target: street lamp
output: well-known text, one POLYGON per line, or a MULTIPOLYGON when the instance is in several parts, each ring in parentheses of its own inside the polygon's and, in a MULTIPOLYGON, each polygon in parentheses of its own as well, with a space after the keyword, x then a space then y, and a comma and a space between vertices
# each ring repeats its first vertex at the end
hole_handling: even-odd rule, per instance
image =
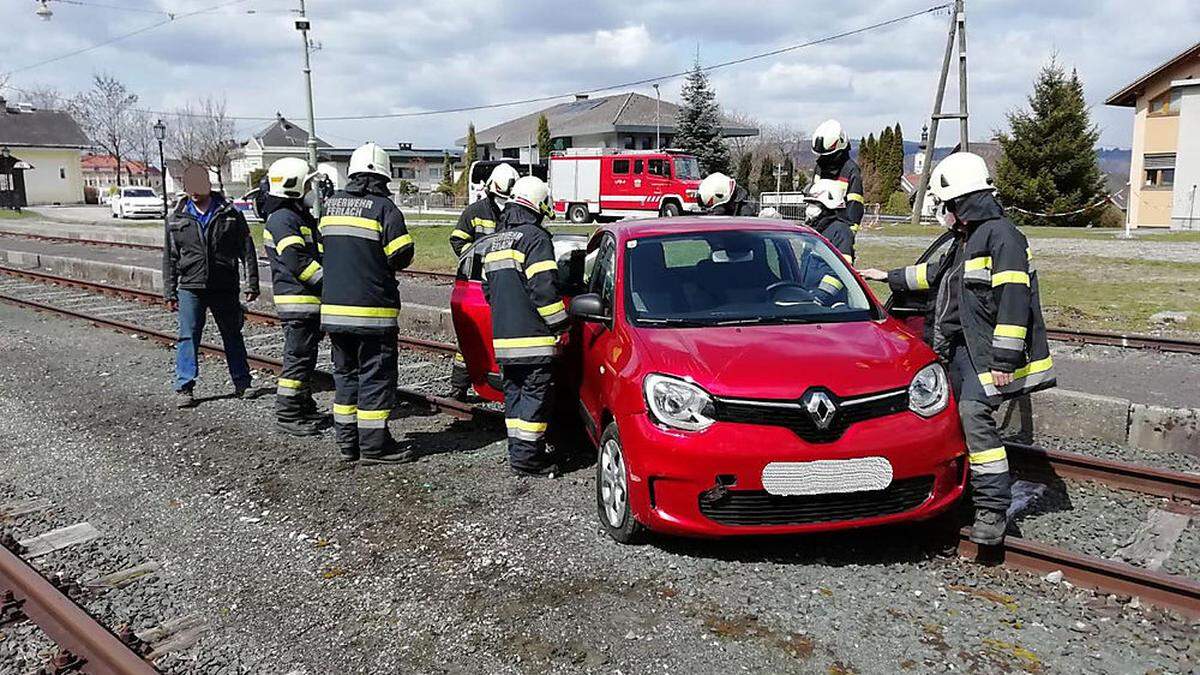
POLYGON ((661 139, 660 108, 661 104, 660 89, 660 85, 656 83, 652 85, 656 93, 656 145, 655 150, 662 150, 661 139))
POLYGON ((53 15, 53 13, 48 4, 48 0, 39 0, 39 5, 35 12, 36 15, 40 17, 44 21, 50 21, 53 15))
POLYGON ((158 143, 160 158, 161 175, 160 176, 162 193, 164 226, 167 226, 168 202, 166 185, 167 169, 165 164, 164 141, 166 137, 166 126, 160 118, 153 126, 153 130, 154 136, 158 143))

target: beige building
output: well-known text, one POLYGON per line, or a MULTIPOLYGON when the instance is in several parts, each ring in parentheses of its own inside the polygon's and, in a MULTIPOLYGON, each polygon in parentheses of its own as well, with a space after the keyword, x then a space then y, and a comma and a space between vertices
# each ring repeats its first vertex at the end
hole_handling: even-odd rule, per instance
POLYGON ((84 202, 84 183, 81 170, 81 153, 90 143, 74 119, 66 112, 35 109, 25 105, 12 106, 0 97, 0 151, 7 149, 11 156, 31 167, 23 172, 23 203, 27 205, 71 204, 84 202))
POLYGON ((1169 227, 1177 229, 1200 229, 1200 196, 1197 191, 1200 180, 1200 43, 1197 43, 1155 68, 1108 98, 1105 104, 1133 108, 1135 115, 1132 144, 1128 214, 1131 227, 1169 227))

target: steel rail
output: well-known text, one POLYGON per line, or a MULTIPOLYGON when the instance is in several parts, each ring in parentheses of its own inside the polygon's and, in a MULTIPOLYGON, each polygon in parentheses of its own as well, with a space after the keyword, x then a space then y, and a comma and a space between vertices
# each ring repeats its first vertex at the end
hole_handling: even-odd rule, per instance
POLYGON ((1172 471, 1076 453, 1048 449, 1020 443, 1008 442, 1006 446, 1010 457, 1022 468, 1034 474, 1051 474, 1065 478, 1094 481, 1114 487, 1162 497, 1200 502, 1200 475, 1172 471))
POLYGON ((42 629, 55 643, 79 661, 78 670, 91 675, 151 675, 160 672, 106 628, 95 618, 8 548, 0 545, 0 588, 11 594, 10 606, 16 606, 20 613, 42 629))

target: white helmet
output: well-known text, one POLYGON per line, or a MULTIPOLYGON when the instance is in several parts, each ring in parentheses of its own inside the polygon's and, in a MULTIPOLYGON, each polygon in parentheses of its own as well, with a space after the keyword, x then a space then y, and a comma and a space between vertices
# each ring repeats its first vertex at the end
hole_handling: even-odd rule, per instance
POLYGON ((822 204, 830 210, 839 209, 845 207, 847 188, 847 184, 841 181, 833 179, 817 179, 810 185, 804 198, 805 202, 822 204))
POLYGON ((289 199, 298 199, 304 197, 308 182, 313 175, 308 164, 305 160, 294 157, 285 157, 273 162, 268 170, 268 193, 272 196, 289 199))
POLYGON ((534 176, 524 176, 515 181, 511 191, 510 202, 518 204, 538 213, 553 218, 553 212, 550 207, 549 195, 549 188, 545 182, 534 176))
POLYGON ((987 165, 983 158, 971 152, 956 152, 946 157, 933 168, 930 178, 929 187, 934 197, 943 203, 970 193, 986 190, 990 191, 994 189, 987 165))
POLYGON ((842 126, 837 120, 829 119, 819 125, 812 135, 812 151, 818 155, 829 155, 849 147, 849 143, 845 132, 842 126))
POLYGON ((373 173, 384 177, 390 180, 392 176, 390 157, 382 147, 373 142, 368 142, 354 150, 350 159, 348 173, 351 177, 360 173, 373 173))
POLYGON ((713 173, 703 179, 699 186, 698 191, 700 203, 704 208, 711 209, 726 203, 731 199, 736 189, 736 181, 725 174, 719 173, 713 173))
POLYGON ((491 172, 485 185, 485 190, 495 196, 503 198, 508 198, 512 195, 514 186, 520 178, 519 174, 509 163, 499 163, 491 172))

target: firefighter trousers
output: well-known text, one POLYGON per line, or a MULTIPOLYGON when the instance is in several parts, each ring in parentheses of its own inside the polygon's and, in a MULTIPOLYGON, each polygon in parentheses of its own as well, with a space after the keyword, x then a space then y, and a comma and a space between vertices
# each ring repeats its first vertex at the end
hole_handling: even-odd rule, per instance
POLYGON ((505 400, 505 413, 510 463, 516 470, 533 471, 541 469, 550 461, 545 452, 545 438, 552 402, 552 366, 548 364, 535 365, 505 365, 501 367, 505 400))
POLYGON ((461 351, 456 351, 453 358, 450 376, 450 390, 456 394, 469 392, 471 384, 470 377, 461 351))
POLYGON ((957 401, 959 415, 967 445, 971 487, 975 508, 1006 512, 1011 503, 1011 480, 1005 448, 996 419, 997 404, 990 403, 965 345, 958 341, 952 349, 950 363, 950 381, 957 401))
POLYGON ((282 422, 296 422, 313 417, 316 413, 316 404, 312 397, 312 381, 318 358, 318 352, 321 335, 319 316, 309 318, 284 320, 282 324, 284 337, 283 367, 277 380, 276 405, 276 418, 282 422))
POLYGON ((335 440, 344 454, 380 455, 390 451, 394 443, 387 426, 387 421, 394 404, 398 376, 397 349, 397 331, 392 331, 379 335, 364 335, 345 333, 330 333, 334 369, 335 393, 334 404, 335 440))

